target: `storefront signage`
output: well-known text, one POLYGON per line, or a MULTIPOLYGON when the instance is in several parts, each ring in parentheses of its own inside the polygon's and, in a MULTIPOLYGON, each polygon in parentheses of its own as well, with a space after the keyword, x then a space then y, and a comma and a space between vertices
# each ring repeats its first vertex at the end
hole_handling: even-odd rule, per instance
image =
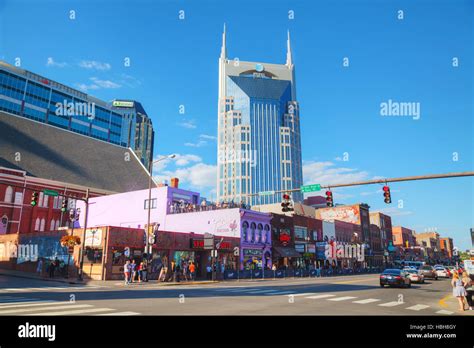
POLYGON ((313 255, 316 251, 316 248, 314 244, 308 244, 307 247, 307 252, 309 253, 313 253, 313 255))
POLYGON ((261 251, 263 250, 255 249, 243 249, 243 255, 246 256, 261 256, 263 252, 261 251))
POLYGON ((295 244, 295 249, 297 252, 304 253, 305 251, 305 244, 295 244))
POLYGON ((286 230, 281 230, 280 233, 279 239, 280 243, 284 246, 286 246, 290 243, 291 239, 290 233, 286 230))
POLYGON ((126 101, 122 101, 117 100, 113 101, 113 106, 116 107, 128 107, 133 108, 134 106, 134 102, 126 101))
POLYGON ((85 246, 89 246, 94 247, 101 246, 102 242, 102 230, 100 229, 88 229, 86 230, 85 241, 85 246))
MULTIPOLYGON (((205 244, 203 239, 190 239, 190 248, 193 249, 204 249, 205 244)), ((218 249, 232 249, 232 247, 231 242, 227 241, 222 241, 220 244, 220 248, 218 249)))

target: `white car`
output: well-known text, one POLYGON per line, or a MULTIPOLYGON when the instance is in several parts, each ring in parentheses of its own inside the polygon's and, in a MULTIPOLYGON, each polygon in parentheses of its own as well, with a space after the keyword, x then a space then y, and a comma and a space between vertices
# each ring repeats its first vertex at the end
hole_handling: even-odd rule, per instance
POLYGON ((438 277, 450 278, 449 277, 449 275, 447 270, 443 267, 436 267, 435 270, 438 277))
POLYGON ((412 283, 424 283, 424 275, 419 272, 415 269, 409 269, 405 271, 408 273, 408 276, 412 283))

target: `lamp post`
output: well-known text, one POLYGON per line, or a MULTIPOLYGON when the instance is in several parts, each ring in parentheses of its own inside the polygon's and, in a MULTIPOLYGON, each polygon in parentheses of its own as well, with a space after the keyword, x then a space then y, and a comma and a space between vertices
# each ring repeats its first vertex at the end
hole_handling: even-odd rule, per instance
POLYGON ((169 154, 171 155, 164 156, 160 158, 150 162, 149 175, 149 182, 148 203, 148 214, 147 221, 146 240, 146 244, 144 252, 148 255, 150 247, 149 246, 150 223, 151 215, 151 200, 152 178, 152 174, 153 166, 154 164, 167 159, 172 159, 176 157, 176 154, 169 154))

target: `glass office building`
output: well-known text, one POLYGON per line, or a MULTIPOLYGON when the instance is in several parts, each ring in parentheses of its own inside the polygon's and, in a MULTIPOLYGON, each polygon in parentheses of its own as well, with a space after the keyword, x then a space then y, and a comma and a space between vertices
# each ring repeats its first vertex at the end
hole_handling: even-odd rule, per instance
POLYGON ((145 156, 152 156, 153 137, 146 137, 146 148, 141 147, 143 142, 136 142, 135 135, 138 129, 145 126, 147 134, 153 133, 152 124, 140 104, 140 113, 146 117, 138 117, 130 115, 119 109, 115 110, 112 105, 82 92, 30 72, 0 61, 0 110, 87 136, 124 147, 132 148, 145 165, 151 157, 143 158, 145 156))
POLYGON ((112 103, 112 110, 123 115, 124 118, 128 120, 129 124, 127 127, 128 131, 127 140, 129 144, 133 144, 133 147, 137 156, 146 168, 149 168, 153 154, 154 132, 152 122, 140 102, 132 100, 114 100, 112 103))
MULTIPOLYGON (((299 113, 299 106, 296 100, 294 69, 291 53, 290 39, 288 35, 286 64, 271 64, 228 60, 226 52, 226 34, 224 29, 221 55, 219 61, 219 99, 218 122, 218 174, 217 191, 218 201, 233 201, 237 203, 242 201, 248 204, 266 204, 280 202, 283 194, 255 195, 260 192, 287 190, 300 188, 302 184, 302 168, 299 113)), ((303 201, 302 193, 296 192, 291 194, 294 201, 303 201)))

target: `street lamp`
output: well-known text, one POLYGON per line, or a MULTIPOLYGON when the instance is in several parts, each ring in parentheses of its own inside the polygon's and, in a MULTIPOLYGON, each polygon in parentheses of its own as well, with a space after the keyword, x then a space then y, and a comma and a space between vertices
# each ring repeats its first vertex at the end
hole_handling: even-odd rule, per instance
POLYGON ((164 156, 155 160, 150 162, 149 173, 149 183, 148 204, 148 214, 147 223, 146 240, 146 244, 144 253, 148 254, 149 250, 149 233, 150 229, 151 207, 151 200, 152 178, 152 174, 153 166, 154 164, 167 159, 172 159, 176 157, 176 154, 169 154, 171 155, 164 156))

